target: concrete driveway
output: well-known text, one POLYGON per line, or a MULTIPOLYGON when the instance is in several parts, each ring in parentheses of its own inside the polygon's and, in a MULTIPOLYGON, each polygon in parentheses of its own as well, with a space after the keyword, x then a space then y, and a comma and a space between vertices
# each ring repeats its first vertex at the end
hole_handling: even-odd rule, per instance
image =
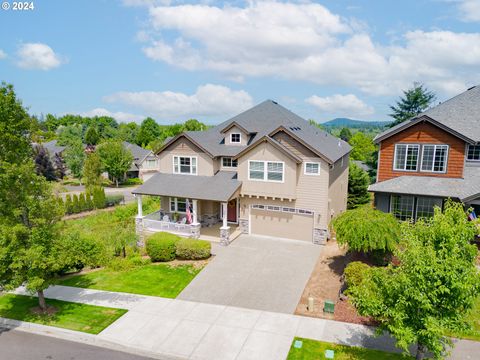
POLYGON ((216 244, 212 244, 212 251, 216 256, 183 291, 177 298, 180 299, 208 303, 292 314, 295 309, 321 251, 321 246, 299 241, 291 241, 253 236, 242 235, 226 248, 216 244))

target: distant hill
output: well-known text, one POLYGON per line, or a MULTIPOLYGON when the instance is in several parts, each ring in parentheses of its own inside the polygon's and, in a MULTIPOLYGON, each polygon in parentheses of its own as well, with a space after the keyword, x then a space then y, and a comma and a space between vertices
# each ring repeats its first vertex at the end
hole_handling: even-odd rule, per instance
POLYGON ((389 124, 389 121, 366 121, 358 120, 347 118, 336 118, 321 124, 322 126, 327 127, 341 127, 360 128, 379 127, 383 127, 389 124))

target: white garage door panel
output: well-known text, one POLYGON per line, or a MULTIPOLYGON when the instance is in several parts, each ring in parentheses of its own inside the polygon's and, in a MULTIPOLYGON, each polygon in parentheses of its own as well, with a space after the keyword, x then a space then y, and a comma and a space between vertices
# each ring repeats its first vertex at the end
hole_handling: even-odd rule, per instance
POLYGON ((265 211, 263 210, 251 209, 251 234, 270 236, 307 241, 312 241, 313 223, 313 217, 310 215, 288 214, 290 213, 265 211))

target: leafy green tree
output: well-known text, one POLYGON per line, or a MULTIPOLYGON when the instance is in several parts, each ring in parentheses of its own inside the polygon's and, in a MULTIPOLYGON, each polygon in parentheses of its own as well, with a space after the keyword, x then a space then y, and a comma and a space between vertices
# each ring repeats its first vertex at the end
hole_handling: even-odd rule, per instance
POLYGON ((341 245, 347 245, 350 250, 368 253, 376 251, 383 252, 393 252, 401 237, 400 224, 392 214, 382 212, 374 209, 367 205, 344 212, 333 220, 333 227, 336 233, 337 242, 341 245))
POLYGON ((124 146, 121 142, 117 141, 109 141, 103 143, 98 146, 97 151, 100 157, 104 170, 108 172, 109 176, 111 176, 115 182, 117 187, 118 187, 119 180, 123 178, 130 167, 133 161, 133 156, 131 152, 127 149, 124 146))
POLYGON ((79 141, 75 141, 70 144, 65 151, 65 161, 73 176, 81 180, 83 168, 85 157, 85 152, 82 143, 79 141))
POLYGON ((341 129, 339 136, 341 139, 347 142, 349 142, 352 136, 352 134, 349 128, 344 127, 344 128, 341 129))
POLYGON ((417 115, 426 110, 436 98, 436 95, 425 87, 420 83, 414 83, 413 87, 403 92, 403 97, 393 105, 389 107, 393 112, 389 115, 395 119, 389 126, 392 127, 417 115))
POLYGON ((195 119, 188 119, 183 125, 183 131, 202 131, 206 129, 207 127, 206 125, 199 121, 195 119))
POLYGON ((95 186, 101 186, 102 182, 102 163, 99 155, 95 152, 92 153, 88 154, 84 163, 82 172, 83 176, 83 180, 87 191, 91 191, 95 186))
POLYGON ((349 143, 353 148, 350 154, 350 157, 352 160, 367 161, 370 159, 376 150, 375 144, 374 144, 372 139, 361 132, 356 132, 350 139, 349 143))
POLYGON ((60 126, 57 130, 57 140, 59 145, 66 146, 80 142, 81 144, 83 137, 83 126, 80 124, 73 124, 66 126, 60 126))
POLYGON ((348 187, 348 193, 347 208, 352 209, 356 208, 361 205, 369 203, 371 200, 370 195, 368 191, 368 187, 370 183, 370 179, 368 173, 366 172, 353 162, 350 162, 349 166, 348 187))
POLYGON ((462 204, 449 201, 443 214, 437 207, 433 219, 428 221, 419 221, 414 225, 404 224, 404 234, 401 244, 394 253, 398 259, 398 265, 390 265, 385 268, 370 268, 361 284, 348 289, 353 302, 361 315, 373 317, 380 325, 380 329, 388 331, 397 341, 398 346, 408 352, 408 346, 417 345, 416 359, 423 359, 426 352, 431 352, 435 358, 443 358, 446 346, 452 342, 445 336, 446 332, 467 330, 468 326, 466 322, 466 315, 473 306, 480 293, 480 275, 475 266, 477 251, 476 247, 470 243, 475 233, 475 224, 468 222, 462 204))
POLYGON ((159 138, 161 133, 159 125, 152 118, 148 117, 142 122, 139 130, 137 136, 136 143, 141 146, 147 146, 153 141, 159 138))
POLYGON ((39 144, 35 146, 35 151, 34 158, 36 170, 37 174, 38 174, 46 178, 48 181, 52 181, 56 180, 56 172, 50 157, 48 153, 42 145, 39 144))
POLYGON ((93 126, 89 126, 85 134, 85 143, 88 145, 97 145, 100 139, 100 137, 95 127, 93 126))
POLYGON ((139 131, 139 127, 136 123, 132 122, 128 123, 123 123, 119 124, 118 131, 118 139, 132 143, 136 143, 137 135, 139 131))

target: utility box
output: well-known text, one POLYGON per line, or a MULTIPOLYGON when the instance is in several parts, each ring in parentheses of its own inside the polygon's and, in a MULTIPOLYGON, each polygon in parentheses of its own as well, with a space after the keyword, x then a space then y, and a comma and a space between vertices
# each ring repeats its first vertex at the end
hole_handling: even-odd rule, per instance
POLYGON ((323 308, 324 313, 332 313, 333 315, 335 307, 335 303, 333 301, 329 300, 325 300, 324 305, 324 310, 323 308))
POLYGON ((328 359, 334 359, 334 351, 332 350, 326 350, 325 353, 325 358, 328 359))

